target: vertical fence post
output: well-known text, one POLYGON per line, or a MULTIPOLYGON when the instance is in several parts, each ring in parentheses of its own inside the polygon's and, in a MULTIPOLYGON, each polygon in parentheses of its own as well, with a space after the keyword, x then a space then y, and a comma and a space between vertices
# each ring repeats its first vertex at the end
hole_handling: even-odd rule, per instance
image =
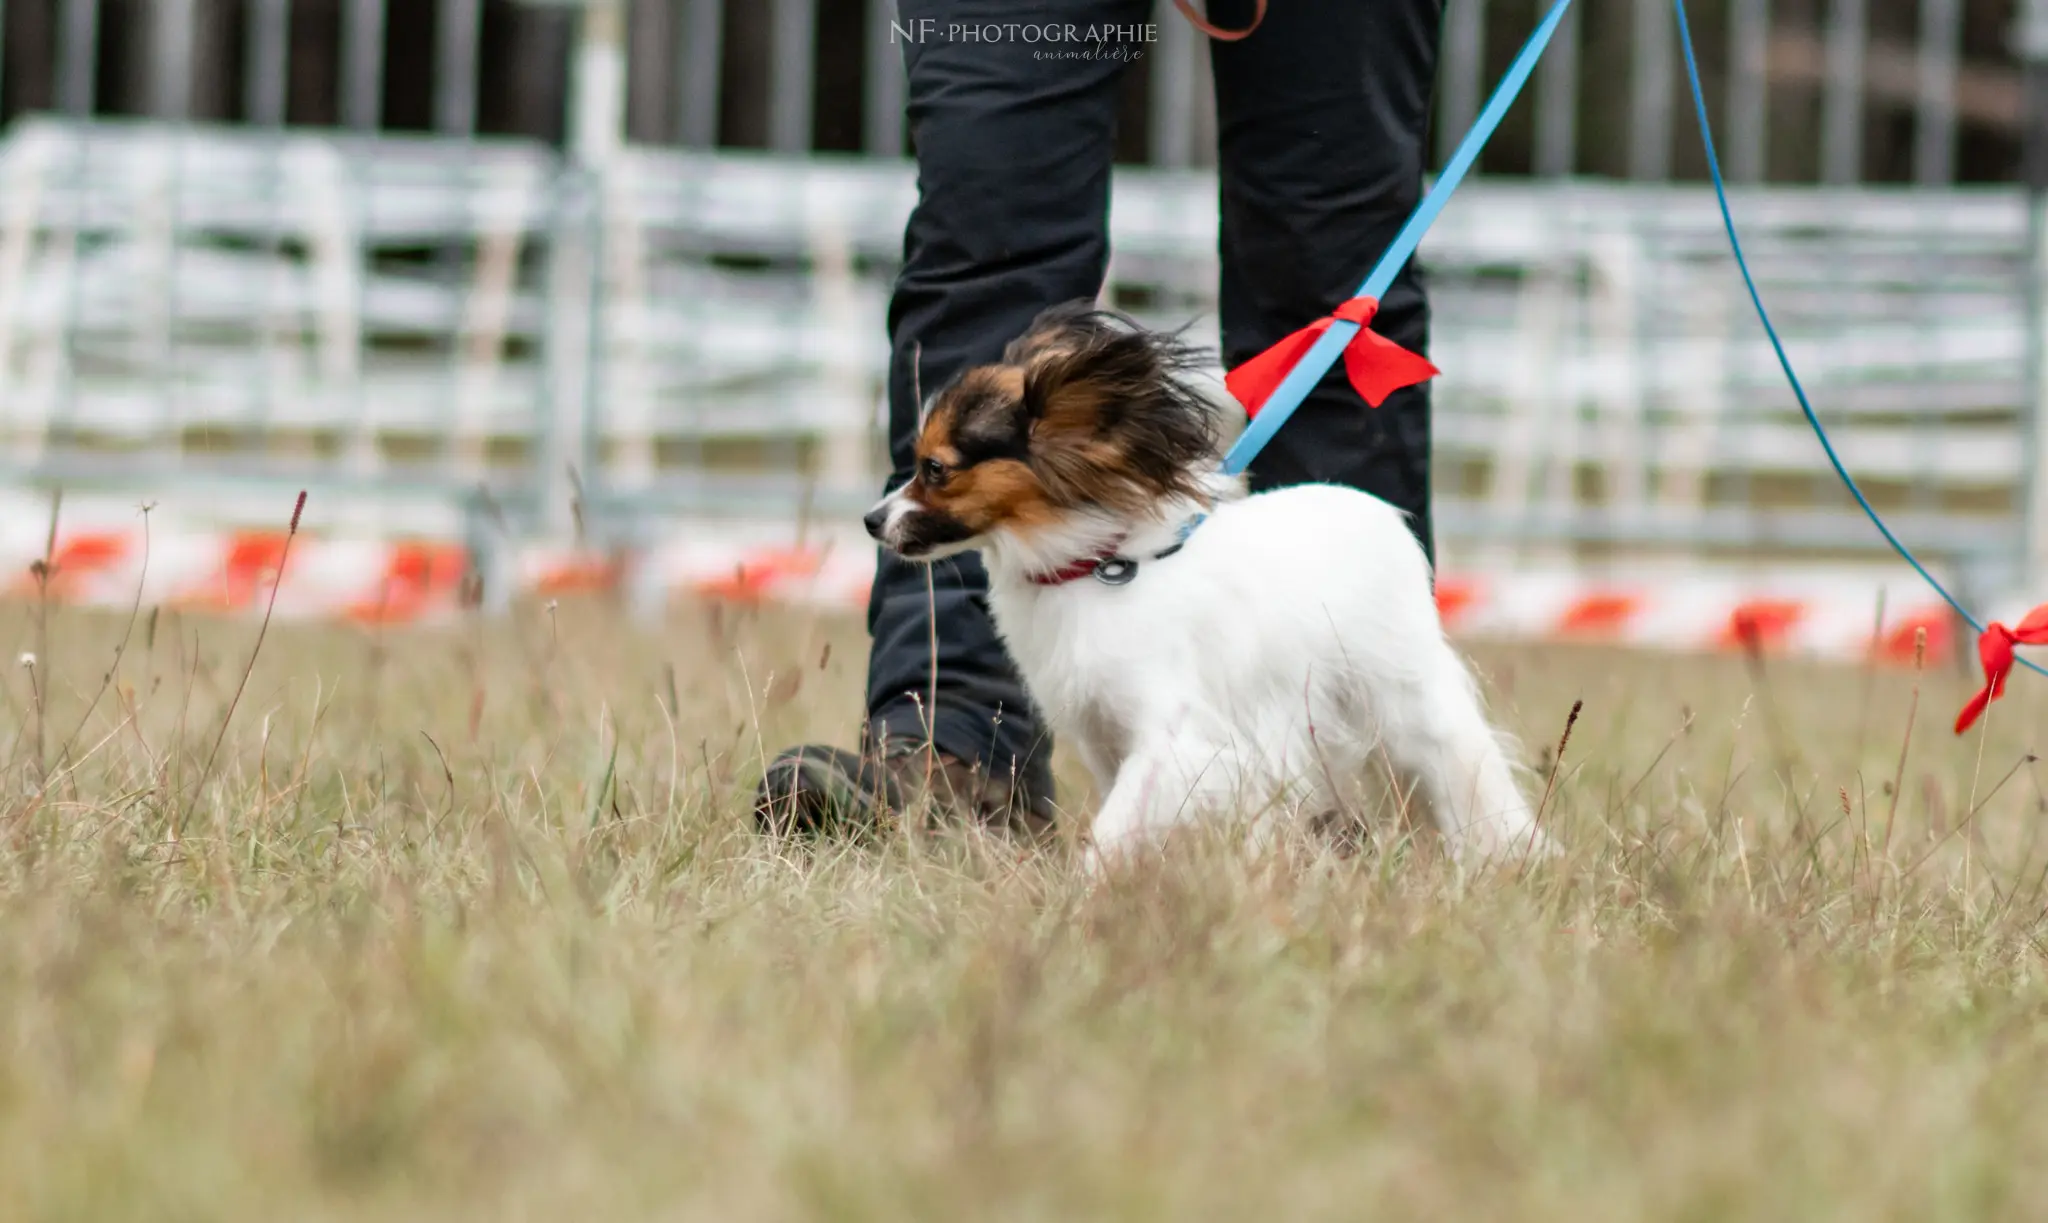
POLYGON ((64 0, 59 38, 57 98, 60 110, 74 117, 89 117, 94 109, 100 0, 64 0))
POLYGON ((615 154, 623 140, 626 93, 625 50, 626 0, 585 0, 574 62, 574 83, 571 96, 572 120, 570 125, 572 154, 588 168, 602 165, 615 154))
POLYGON ((1729 176, 1734 182, 1754 184, 1764 181, 1767 173, 1767 113, 1768 91, 1767 62, 1770 19, 1769 0, 1732 0, 1730 23, 1729 81, 1727 107, 1729 176))
POLYGON ((1851 185, 1861 180, 1864 126, 1864 84, 1867 22, 1867 0, 1833 0, 1829 7, 1829 27, 1826 37, 1822 145, 1822 181, 1832 186, 1851 185))
POLYGON ((566 537, 578 527, 577 503, 589 505, 602 482, 591 468, 602 423, 597 402, 601 338, 598 320, 603 298, 601 251, 604 240, 604 178, 623 145, 627 86, 625 70, 626 0, 584 0, 576 50, 570 131, 574 169, 564 180, 556 208, 548 291, 551 382, 549 424, 538 482, 542 497, 541 524, 554 538, 566 537))
POLYGON ((897 8, 895 0, 871 0, 864 106, 864 149, 871 157, 900 158, 904 153, 906 75, 901 49, 896 36, 897 8))
POLYGON ((1577 6, 1566 14, 1537 69, 1536 128, 1533 169, 1541 177, 1567 177, 1575 172, 1579 78, 1580 10, 1577 6))
POLYGON ((347 0, 342 33, 342 95, 340 108, 343 125, 356 131, 373 131, 381 125, 386 18, 386 0, 347 0))
POLYGON ((771 0, 772 23, 769 110, 770 146, 779 153, 808 153, 812 146, 816 77, 817 0, 771 0))
MULTIPOLYGON (((868 450, 874 413, 866 369, 858 347, 840 340, 832 345, 817 385, 838 410, 824 440, 819 473, 827 490, 836 497, 854 497, 866 492, 872 480, 868 450)), ((845 216, 834 204, 812 196, 807 223, 815 264, 812 307, 830 331, 842 337, 861 335, 866 323, 856 272, 854 242, 845 216)))
POLYGON ((2041 469, 2048 460, 2048 360, 2043 357, 2048 344, 2048 236, 2048 0, 2026 0, 2019 13, 2017 48, 2025 67, 2025 103, 2022 160, 2027 212, 2027 261, 2025 275, 2027 393, 2023 421, 2025 440, 2019 490, 2024 517, 2016 584, 2034 586, 2048 576, 2048 488, 2041 469))
POLYGON ((658 145, 673 138, 669 130, 678 61, 670 52, 675 42, 676 6, 666 0, 635 0, 627 6, 627 91, 625 130, 627 141, 658 145))
POLYGON ((1947 186, 1954 180, 1955 100, 1963 16, 1962 0, 1920 0, 1920 34, 1914 162, 1914 180, 1922 186, 1947 186))
POLYGON ((1503 356, 1513 371, 1516 393, 1503 396, 1498 446, 1492 457, 1490 503, 1484 534, 1488 537, 1474 559, 1488 568, 1507 569, 1524 560, 1553 561, 1560 559, 1551 549, 1512 534, 1511 524, 1541 516, 1555 507, 1531 503, 1535 476, 1552 458, 1551 444, 1568 428, 1564 418, 1576 415, 1579 405, 1566 366, 1575 356, 1573 327, 1578 321, 1577 261, 1544 261, 1526 269, 1516 300, 1512 339, 1503 356))
POLYGON ((434 104, 435 130, 448 135, 471 135, 476 129, 482 9, 482 0, 440 0, 436 33, 436 72, 434 104))
POLYGON ((1149 160, 1155 167, 1184 168, 1193 161, 1196 96, 1196 75, 1203 66, 1196 56, 1207 53, 1199 44, 1196 29, 1187 22, 1168 20, 1159 27, 1160 39, 1151 50, 1149 160))
POLYGON ((158 119, 181 120, 189 117, 192 103, 195 24, 195 0, 157 0, 152 13, 151 80, 150 114, 158 119))
POLYGON ((679 143, 688 148, 711 148, 717 144, 723 43, 724 0, 681 0, 685 10, 677 28, 679 42, 675 59, 680 76, 678 95, 678 121, 679 143))
MULTIPOLYGON (((449 371, 453 393, 436 408, 442 416, 444 450, 456 463, 469 465, 469 474, 482 479, 486 452, 478 419, 488 411, 479 404, 488 398, 503 340, 493 338, 494 322, 489 320, 506 243, 492 222, 492 211, 502 206, 498 193, 513 189, 487 174, 472 175, 463 167, 464 189, 477 195, 463 201, 477 221, 469 298, 471 304, 449 339, 449 371)), ((482 0, 439 0, 436 14, 432 111, 434 131, 448 137, 473 137, 477 128, 482 0)), ((463 242, 450 239, 437 252, 438 274, 452 289, 463 281, 466 261, 463 242)), ((516 236, 509 248, 516 253, 516 236)))
POLYGON ((157 416, 156 443, 175 450, 181 448, 179 425, 184 424, 178 388, 176 341, 176 209, 178 145, 144 145, 120 172, 121 188, 133 202, 122 219, 123 237, 134 245, 142 269, 133 286, 138 306, 135 328, 138 349, 154 383, 157 416))
POLYGON ((1482 88, 1485 15, 1485 0, 1457 0, 1447 6, 1443 38, 1442 105, 1436 131, 1438 162, 1447 162, 1479 113, 1482 88))
POLYGON ((257 126, 271 128, 282 127, 286 121, 290 51, 290 0, 254 0, 249 16, 244 64, 244 105, 249 122, 257 126))
MULTIPOLYGON (((145 252, 155 281, 143 322, 144 348, 154 368, 163 440, 176 447, 186 407, 181 401, 178 343, 181 168, 184 154, 182 142, 172 139, 161 151, 153 149, 144 155, 136 197, 135 238, 139 249, 145 252)), ((197 0, 158 0, 152 11, 149 35, 151 116, 160 120, 183 124, 192 114, 197 0)))
MULTIPOLYGON (((13 377, 17 331, 25 330, 20 304, 35 252, 48 182, 52 144, 46 140, 20 142, 0 169, 0 439, 7 439, 19 459, 39 454, 47 433, 47 407, 29 396, 13 377)), ((35 352, 35 333, 30 330, 28 352, 35 352)))
POLYGON ((547 420, 537 453, 535 524, 554 540, 570 539, 579 522, 576 510, 577 484, 589 476, 580 469, 594 379, 593 372, 599 340, 596 334, 597 297, 595 244, 599 225, 593 176, 580 169, 558 178, 550 212, 551 247, 545 294, 547 305, 547 420))
POLYGON ((243 65, 243 104, 248 122, 265 132, 264 164, 257 177, 265 210, 261 251, 269 266, 264 279, 263 306, 255 345, 263 358, 258 410, 267 450, 278 404, 285 401, 299 345, 297 311, 280 308, 280 301, 290 301, 297 276, 296 260, 286 259, 281 238, 287 220, 280 198, 285 175, 282 130, 286 124, 290 57, 291 0, 252 0, 247 16, 243 65))
POLYGON ((1669 178, 1672 146, 1672 100, 1676 71, 1672 50, 1674 39, 1670 6, 1666 0, 1635 0, 1632 22, 1631 102, 1628 167, 1630 179, 1661 182, 1669 178))

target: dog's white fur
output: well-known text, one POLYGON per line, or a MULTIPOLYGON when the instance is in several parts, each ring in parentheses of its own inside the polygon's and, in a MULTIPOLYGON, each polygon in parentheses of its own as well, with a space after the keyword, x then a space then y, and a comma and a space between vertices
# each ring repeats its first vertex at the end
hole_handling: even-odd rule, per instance
MULTIPOLYGON (((1074 744, 1106 797, 1092 825, 1094 867, 1182 823, 1252 812, 1254 842, 1264 842, 1278 818, 1331 812, 1344 797, 1330 790, 1366 778, 1379 762, 1415 784, 1460 863, 1548 851, 1501 736, 1485 717, 1474 678, 1446 638, 1434 601, 1427 559, 1396 508, 1364 492, 1335 485, 1301 485, 1245 496, 1240 482, 1213 476, 1214 508, 1180 551, 1160 560, 1145 559, 1172 546, 1179 526, 1208 507, 1194 501, 1163 504, 1142 521, 1082 516, 1026 536, 1001 529, 942 551, 980 550, 991 577, 991 607, 1000 632, 1054 733, 1074 744), (1085 578, 1046 587, 1030 579, 1110 548, 1140 563, 1135 579, 1120 587, 1085 578)), ((914 509, 899 492, 884 500, 883 542, 889 543, 914 509)))

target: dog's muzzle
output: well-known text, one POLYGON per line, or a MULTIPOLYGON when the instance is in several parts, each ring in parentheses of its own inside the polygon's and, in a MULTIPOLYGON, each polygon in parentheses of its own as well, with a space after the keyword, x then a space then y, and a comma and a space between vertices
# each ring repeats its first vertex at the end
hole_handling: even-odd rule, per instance
POLYGON ((899 490, 883 499, 863 517, 863 524, 869 535, 890 550, 907 559, 916 560, 967 541, 973 537, 974 532, 952 516, 932 509, 910 499, 899 490))

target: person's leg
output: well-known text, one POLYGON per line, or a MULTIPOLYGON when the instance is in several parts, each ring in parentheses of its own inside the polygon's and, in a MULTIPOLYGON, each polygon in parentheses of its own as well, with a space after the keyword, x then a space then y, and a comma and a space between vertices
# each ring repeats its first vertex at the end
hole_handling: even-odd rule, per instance
MULTIPOLYGON (((889 386, 891 474, 885 492, 909 480, 920 403, 963 369, 993 360, 1046 307, 1098 294, 1108 264, 1107 216, 1116 119, 1116 83, 1127 60, 1113 55, 1067 58, 1090 47, 1070 36, 1091 26, 1122 25, 1128 38, 1145 19, 1149 0, 900 0, 896 25, 908 76, 907 107, 921 195, 905 231, 905 255, 887 317, 892 351, 889 386), (1045 25, 1060 27, 1057 40, 1044 37, 1045 25)), ((927 569, 883 554, 867 614, 872 641, 867 688, 869 749, 886 751, 929 739, 942 754, 980 769, 984 779, 1020 795, 1042 815, 1051 799, 1050 744, 989 617, 986 574, 975 555, 940 562, 927 569), (927 719, 936 661, 936 716, 927 719)))
MULTIPOLYGON (((1275 0, 1256 32, 1241 41, 1212 45, 1218 113, 1221 214, 1221 319, 1225 365, 1231 369, 1350 298, 1421 200, 1442 0, 1275 0)), ((1434 563, 1429 476, 1429 385, 1401 390, 1378 409, 1368 408, 1346 381, 1340 364, 1323 380, 1249 468, 1253 489, 1307 482, 1341 483, 1369 491, 1408 513, 1415 533, 1434 563)), ((1422 279, 1412 262, 1384 297, 1373 329, 1413 351, 1426 352, 1430 317, 1422 279)), ((1252 17, 1252 0, 1209 0, 1209 18, 1224 28, 1241 28, 1252 17)))

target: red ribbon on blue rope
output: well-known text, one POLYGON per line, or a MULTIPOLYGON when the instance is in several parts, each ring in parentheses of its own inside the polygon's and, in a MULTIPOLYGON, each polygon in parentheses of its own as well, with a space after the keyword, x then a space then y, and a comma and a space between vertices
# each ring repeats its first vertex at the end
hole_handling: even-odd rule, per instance
POLYGON ((1369 325, 1378 309, 1377 299, 1357 296, 1343 303, 1333 314, 1295 332, 1226 375, 1226 386, 1254 420, 1284 379, 1336 322, 1351 322, 1358 329, 1346 343, 1342 355, 1348 380, 1369 406, 1378 408, 1394 391, 1429 380, 1440 372, 1429 360, 1370 330, 1369 325))

